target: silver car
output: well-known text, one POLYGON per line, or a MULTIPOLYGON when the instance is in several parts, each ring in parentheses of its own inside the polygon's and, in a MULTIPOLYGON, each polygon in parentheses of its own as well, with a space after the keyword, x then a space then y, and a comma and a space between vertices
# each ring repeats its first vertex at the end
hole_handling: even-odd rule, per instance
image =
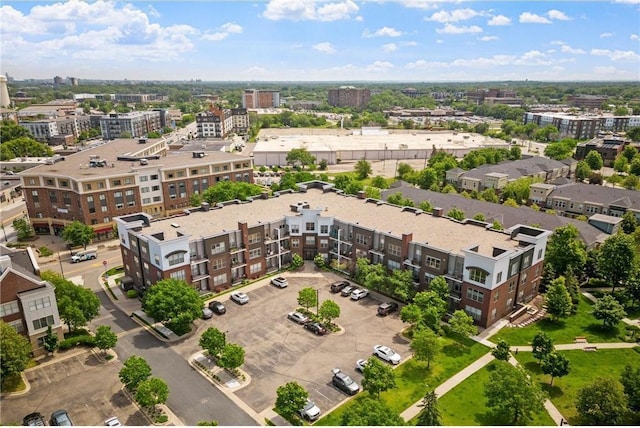
POLYGON ((314 421, 318 419, 321 413, 321 412, 317 405, 311 400, 307 399, 305 406, 301 409, 299 411, 300 416, 304 419, 310 421, 314 421))
POLYGON ((309 322, 309 318, 300 312, 295 311, 293 312, 288 313, 287 318, 299 324, 305 324, 309 322))

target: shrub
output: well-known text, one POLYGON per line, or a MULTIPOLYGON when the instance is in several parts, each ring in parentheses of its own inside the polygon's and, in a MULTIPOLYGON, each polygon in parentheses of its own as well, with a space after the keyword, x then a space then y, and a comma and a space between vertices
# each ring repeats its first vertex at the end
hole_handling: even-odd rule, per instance
POLYGON ((136 290, 132 289, 126 292, 126 294, 128 298, 136 298, 138 296, 138 292, 136 290))
POLYGON ((66 339, 60 342, 59 347, 60 350, 65 350, 80 345, 90 347, 95 347, 95 340, 93 336, 87 335, 82 335, 80 336, 73 336, 66 339))
POLYGON ((53 253, 48 247, 44 246, 43 246, 38 249, 39 254, 43 257, 47 257, 53 255, 53 253))
POLYGON ((156 423, 162 424, 168 421, 168 416, 165 414, 160 414, 156 419, 156 423))

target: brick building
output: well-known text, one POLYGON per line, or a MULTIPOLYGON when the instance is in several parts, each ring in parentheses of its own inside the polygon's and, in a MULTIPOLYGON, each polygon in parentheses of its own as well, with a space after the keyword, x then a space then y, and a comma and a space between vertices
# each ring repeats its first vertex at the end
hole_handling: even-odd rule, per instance
POLYGON ((280 91, 270 90, 246 89, 243 93, 242 98, 242 107, 247 109, 268 108, 276 108, 280 107, 280 91))
POLYGON ((361 109, 366 107, 369 102, 371 94, 369 89, 365 88, 358 88, 351 86, 342 86, 342 87, 330 89, 328 91, 328 104, 332 106, 357 108, 361 109))

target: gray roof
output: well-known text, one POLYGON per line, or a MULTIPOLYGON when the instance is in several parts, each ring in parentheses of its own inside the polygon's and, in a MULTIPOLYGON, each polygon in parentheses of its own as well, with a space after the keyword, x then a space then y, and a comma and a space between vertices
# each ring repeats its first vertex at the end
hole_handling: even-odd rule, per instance
POLYGON ((11 267, 14 271, 19 272, 29 277, 34 279, 41 280, 38 275, 36 275, 34 271, 35 269, 29 256, 26 250, 18 250, 12 249, 0 244, 0 256, 9 256, 11 263, 11 267))
POLYGON ((555 169, 559 169, 567 167, 566 163, 543 157, 532 157, 530 158, 513 161, 507 161, 492 165, 484 165, 470 170, 464 173, 461 177, 469 178, 483 179, 488 173, 501 173, 508 174, 510 179, 515 179, 536 173, 549 171, 555 169))
POLYGON ((575 201, 580 201, 596 203, 608 206, 615 205, 638 211, 640 211, 640 192, 632 190, 582 183, 574 183, 557 187, 551 192, 550 197, 563 197, 575 201))
POLYGON ((523 206, 516 208, 479 200, 470 199, 454 194, 445 194, 416 188, 409 184, 404 182, 399 186, 382 192, 382 199, 387 200, 389 196, 400 192, 406 197, 414 201, 416 206, 423 201, 429 201, 433 207, 443 208, 445 214, 454 207, 463 211, 468 218, 472 218, 476 213, 483 213, 486 223, 492 223, 497 219, 506 229, 518 224, 537 225, 543 229, 552 231, 559 227, 571 224, 577 228, 583 241, 589 247, 602 240, 602 232, 586 222, 565 217, 535 211, 529 207, 523 206))

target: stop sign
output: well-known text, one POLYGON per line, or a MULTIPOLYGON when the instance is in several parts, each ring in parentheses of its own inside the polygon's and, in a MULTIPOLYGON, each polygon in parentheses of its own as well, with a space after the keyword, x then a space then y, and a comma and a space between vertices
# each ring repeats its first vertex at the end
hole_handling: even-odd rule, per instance
POLYGON ((105 266, 107 266, 107 262, 105 259, 103 262, 103 266, 107 267, 105 266))

